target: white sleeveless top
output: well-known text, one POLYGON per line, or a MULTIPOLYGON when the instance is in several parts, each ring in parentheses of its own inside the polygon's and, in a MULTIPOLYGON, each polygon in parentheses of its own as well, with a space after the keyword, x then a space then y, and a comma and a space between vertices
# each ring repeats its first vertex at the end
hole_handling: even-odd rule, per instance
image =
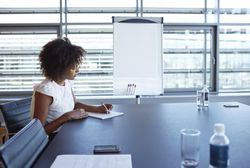
POLYGON ((33 118, 34 111, 34 107, 35 99, 34 95, 36 91, 49 96, 53 97, 53 101, 51 105, 49 106, 47 120, 46 118, 46 123, 50 123, 52 121, 56 119, 65 113, 74 109, 75 103, 74 97, 72 92, 72 88, 71 84, 69 80, 65 80, 65 85, 63 86, 59 85, 55 82, 51 80, 47 79, 46 79, 41 82, 41 83, 34 86, 33 91, 32 101, 31 112, 33 118))

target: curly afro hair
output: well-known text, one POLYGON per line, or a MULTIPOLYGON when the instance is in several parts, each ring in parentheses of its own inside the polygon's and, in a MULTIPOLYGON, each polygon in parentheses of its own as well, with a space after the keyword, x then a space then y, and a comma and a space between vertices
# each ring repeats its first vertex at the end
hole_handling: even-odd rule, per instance
POLYGON ((48 78, 53 80, 61 78, 67 69, 80 64, 82 63, 82 61, 86 54, 86 52, 82 47, 75 45, 71 44, 70 40, 69 39, 64 37, 65 38, 58 38, 51 41, 44 45, 39 55, 39 60, 41 64, 40 67, 44 76, 48 78))

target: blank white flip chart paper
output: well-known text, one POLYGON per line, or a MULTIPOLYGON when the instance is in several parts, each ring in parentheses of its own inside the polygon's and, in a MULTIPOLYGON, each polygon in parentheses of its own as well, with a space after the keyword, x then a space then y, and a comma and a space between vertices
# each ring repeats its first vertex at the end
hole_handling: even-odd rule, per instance
POLYGON ((128 94, 128 85, 135 85, 133 93, 135 95, 158 95, 163 93, 163 65, 162 61, 163 57, 162 50, 162 32, 163 26, 161 18, 124 18, 125 22, 119 20, 123 18, 116 17, 118 21, 113 21, 114 33, 114 45, 113 49, 114 53, 114 94, 119 95, 124 95, 128 94))

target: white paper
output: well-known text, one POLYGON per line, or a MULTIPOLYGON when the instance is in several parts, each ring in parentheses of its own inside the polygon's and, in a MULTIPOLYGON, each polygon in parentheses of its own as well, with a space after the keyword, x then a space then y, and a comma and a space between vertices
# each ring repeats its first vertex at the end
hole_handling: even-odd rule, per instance
POLYGON ((91 117, 92 117, 100 119, 107 119, 123 115, 125 114, 121 112, 111 111, 109 112, 111 113, 99 113, 87 112, 90 118, 91 117))
POLYGON ((131 155, 125 154, 127 155, 123 155, 119 154, 120 155, 58 155, 55 160, 51 166, 51 168, 132 168, 132 166, 131 155))

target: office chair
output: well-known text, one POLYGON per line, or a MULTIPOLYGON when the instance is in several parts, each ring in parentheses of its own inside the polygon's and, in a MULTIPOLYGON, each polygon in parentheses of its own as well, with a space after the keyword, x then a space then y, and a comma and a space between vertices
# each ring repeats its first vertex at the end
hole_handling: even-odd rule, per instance
POLYGON ((12 136, 20 130, 25 126, 31 121, 30 113, 31 97, 27 97, 29 98, 26 98, 1 104, 0 105, 1 112, 2 112, 6 127, 7 127, 9 137, 10 136, 12 136))
POLYGON ((0 156, 3 163, 6 168, 16 168, 20 167, 25 168, 30 168, 39 155, 43 150, 47 144, 48 142, 48 137, 39 119, 33 119, 32 121, 17 133, 10 139, 4 144, 0 147, 0 156))

